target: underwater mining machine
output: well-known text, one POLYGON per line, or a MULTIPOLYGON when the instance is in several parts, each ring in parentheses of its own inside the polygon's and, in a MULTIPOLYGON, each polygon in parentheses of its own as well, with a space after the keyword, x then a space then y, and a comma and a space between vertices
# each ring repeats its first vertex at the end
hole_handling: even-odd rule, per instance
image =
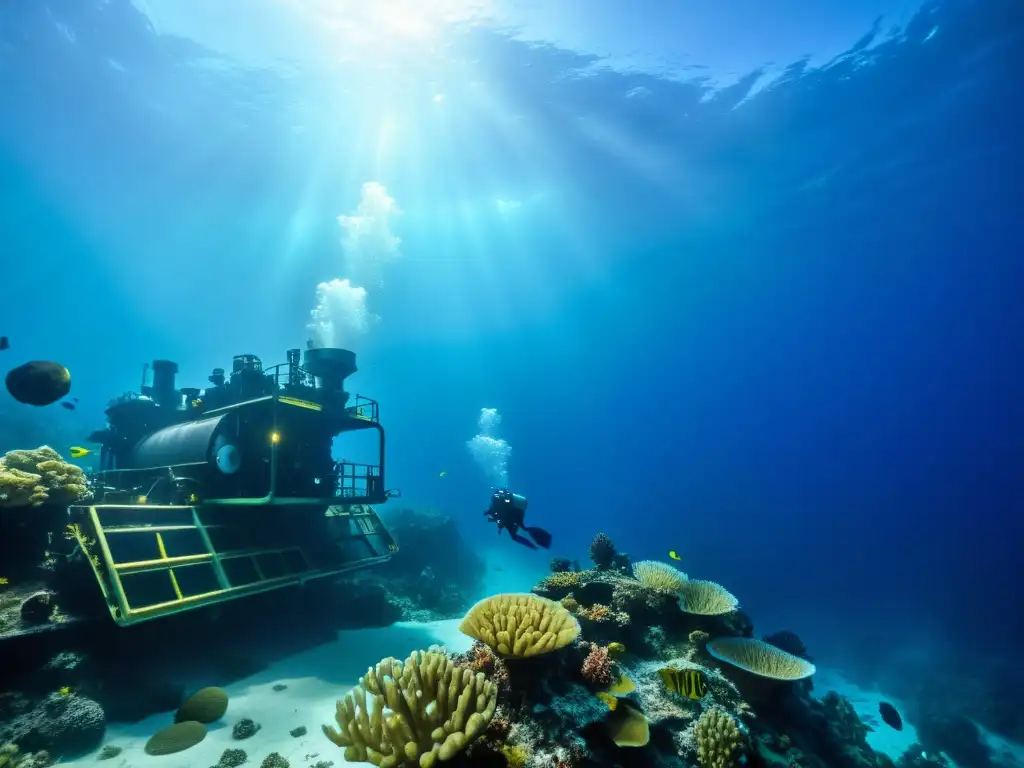
POLYGON ((391 558, 398 548, 372 507, 399 493, 385 489, 385 435, 376 401, 344 391, 345 380, 358 369, 353 351, 309 347, 300 362, 300 349, 288 350, 286 363, 265 369, 256 355, 236 355, 230 374, 215 368, 205 389, 176 387, 177 363, 161 359, 144 368, 140 390, 113 399, 106 411, 107 427, 90 435, 89 442, 100 445, 98 469, 89 474, 93 500, 71 507, 68 531, 88 558, 112 617, 120 625, 128 625, 383 563, 391 558), (333 460, 331 447, 356 433, 370 433, 368 464, 333 460))

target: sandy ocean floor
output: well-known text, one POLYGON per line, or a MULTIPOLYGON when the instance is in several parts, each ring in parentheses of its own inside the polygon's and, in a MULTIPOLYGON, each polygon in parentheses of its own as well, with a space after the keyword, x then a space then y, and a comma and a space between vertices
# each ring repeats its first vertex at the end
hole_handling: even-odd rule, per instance
MULTIPOLYGON (((275 751, 290 761, 291 768, 308 768, 320 761, 333 761, 335 765, 347 764, 339 750, 322 735, 321 725, 333 723, 334 703, 355 685, 368 668, 386 656, 404 658, 413 650, 439 645, 454 653, 469 649, 472 640, 459 632, 457 619, 422 624, 402 622, 386 628, 341 631, 335 641, 278 661, 255 675, 225 687, 231 696, 228 712, 221 721, 211 726, 203 743, 175 755, 155 757, 144 754, 144 745, 151 735, 172 722, 173 712, 152 716, 134 724, 110 724, 104 743, 123 748, 120 756, 100 763, 94 753, 60 765, 114 768, 212 768, 226 748, 242 748, 248 753, 248 767, 257 768, 265 757, 275 751), (232 725, 242 718, 251 718, 262 728, 250 739, 236 741, 231 736, 232 725), (303 725, 308 733, 293 738, 289 731, 303 725), (277 683, 287 686, 283 691, 272 690, 277 683)), ((834 689, 849 699, 860 716, 874 727, 867 740, 872 747, 896 760, 917 739, 913 724, 904 721, 904 731, 896 731, 883 724, 878 715, 878 701, 887 700, 902 711, 901 702, 889 699, 879 692, 861 689, 842 678, 837 672, 820 667, 814 681, 817 696, 834 689)), ((492 567, 485 582, 485 594, 507 591, 525 591, 545 574, 548 562, 538 560, 513 561, 498 551, 483 554, 492 567)), ((1004 757, 1002 765, 1014 765, 1014 758, 1024 764, 1024 748, 985 733, 997 758, 1004 757)))

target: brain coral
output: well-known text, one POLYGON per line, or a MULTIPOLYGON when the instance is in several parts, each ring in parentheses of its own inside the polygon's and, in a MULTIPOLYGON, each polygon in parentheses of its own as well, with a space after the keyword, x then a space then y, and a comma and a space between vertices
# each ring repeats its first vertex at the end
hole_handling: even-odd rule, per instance
POLYGON ((201 723, 193 721, 187 721, 174 724, 155 733, 147 742, 144 749, 148 755, 167 755, 183 751, 203 741, 207 733, 205 726, 201 723))
POLYGON ((578 620, 560 603, 529 593, 508 593, 485 598, 472 607, 458 627, 463 633, 484 643, 500 655, 508 657, 529 657, 552 651, 570 644, 579 636, 581 630, 578 620))
POLYGON ((723 637, 711 640, 706 645, 706 650, 712 657, 758 676, 777 680, 792 681, 809 677, 815 673, 816 667, 811 662, 784 651, 764 641, 752 638, 734 637, 723 637))
POLYGON ((657 561, 646 560, 634 563, 632 569, 635 578, 648 588, 667 592, 679 592, 687 582, 687 575, 670 565, 657 561))
POLYGON ((175 722, 192 721, 203 723, 213 723, 224 715, 228 706, 229 697, 226 691, 217 687, 208 687, 199 690, 186 699, 175 715, 175 722))

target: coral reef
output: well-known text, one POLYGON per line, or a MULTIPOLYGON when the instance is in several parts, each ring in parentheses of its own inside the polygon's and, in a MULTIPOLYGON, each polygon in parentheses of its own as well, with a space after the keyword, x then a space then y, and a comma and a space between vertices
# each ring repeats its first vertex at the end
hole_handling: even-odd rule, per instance
POLYGON ((12 507, 23 506, 41 506, 45 504, 66 505, 87 498, 90 493, 83 471, 78 466, 65 462, 59 453, 46 445, 34 450, 9 450, 0 460, 0 506, 12 507))
POLYGON ((731 768, 737 766, 742 748, 743 736, 735 720, 721 708, 711 707, 702 713, 694 728, 694 736, 698 763, 704 768, 731 768))
POLYGON ((324 725, 324 733, 334 744, 343 747, 346 761, 369 761, 384 768, 407 764, 415 760, 421 768, 429 768, 436 762, 450 759, 483 734, 494 714, 497 701, 497 687, 482 674, 457 665, 440 651, 413 652, 403 663, 391 658, 384 659, 364 675, 359 685, 337 703, 336 720, 340 730, 324 725), (367 706, 367 695, 372 699, 372 707, 367 706))
POLYGON ((0 725, 0 743, 13 742, 22 752, 33 752, 44 751, 60 757, 71 756, 86 752, 100 745, 106 729, 106 718, 103 708, 93 699, 66 691, 58 691, 50 694, 30 708, 23 708, 20 713, 0 725))
POLYGON ((484 643, 502 656, 529 657, 553 651, 574 641, 580 635, 580 624, 562 605, 532 594, 520 594, 514 593, 494 596, 478 602, 466 615, 460 627, 462 632, 484 643))
POLYGON ((616 549, 614 544, 610 537, 603 533, 598 533, 592 542, 589 549, 589 554, 592 561, 598 570, 607 570, 611 568, 616 554, 616 549))
POLYGON ((424 620, 461 615, 480 592, 486 568, 483 560, 463 539, 453 518, 435 510, 425 509, 398 508, 385 510, 385 522, 399 546, 399 550, 389 562, 373 569, 364 579, 373 579, 385 587, 391 599, 401 607, 404 619, 424 620))

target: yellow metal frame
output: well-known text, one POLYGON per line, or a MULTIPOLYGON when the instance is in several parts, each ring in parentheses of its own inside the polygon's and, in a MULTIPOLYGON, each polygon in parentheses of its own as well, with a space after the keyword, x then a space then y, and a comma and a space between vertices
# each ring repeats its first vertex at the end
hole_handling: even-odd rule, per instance
POLYGON ((336 569, 313 569, 309 567, 309 559, 299 546, 281 548, 215 551, 208 529, 224 526, 203 524, 199 514, 199 506, 142 505, 98 505, 76 508, 85 513, 76 538, 86 552, 112 617, 117 624, 126 626, 188 610, 270 591, 386 561, 397 547, 389 550, 389 554, 367 559, 336 569), (122 580, 124 576, 161 571, 167 572, 175 596, 174 600, 146 605, 130 605, 122 580), (183 525, 113 525, 105 527, 100 519, 104 510, 136 510, 141 513, 171 510, 191 510, 192 523, 183 525), (128 534, 149 534, 155 536, 160 558, 143 561, 115 562, 107 537, 128 534), (212 567, 219 588, 200 594, 184 595, 179 585, 176 570, 206 563, 212 567), (274 578, 265 578, 257 557, 276 554, 282 557, 287 553, 297 553, 306 565, 306 570, 274 578), (168 556, 163 538, 165 532, 197 530, 206 552, 180 556, 168 556), (238 558, 249 558, 259 579, 249 584, 233 585, 223 567, 223 561, 238 558))

